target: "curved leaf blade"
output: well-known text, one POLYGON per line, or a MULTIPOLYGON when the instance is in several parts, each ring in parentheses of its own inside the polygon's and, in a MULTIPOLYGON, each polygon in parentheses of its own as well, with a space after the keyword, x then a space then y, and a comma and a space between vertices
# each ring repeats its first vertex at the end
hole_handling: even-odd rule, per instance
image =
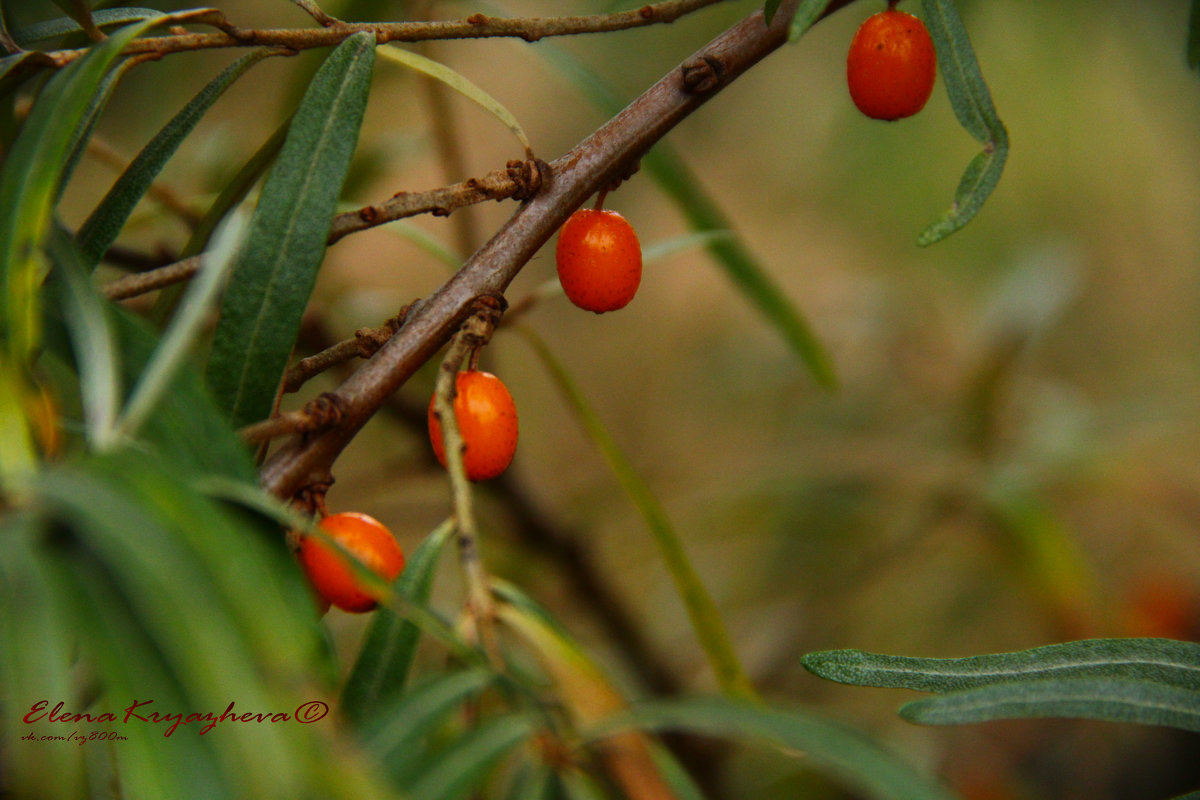
POLYGON ((460 800, 481 786, 496 763, 512 749, 531 737, 538 728, 534 719, 529 714, 513 714, 490 719, 465 734, 430 763, 428 767, 409 787, 409 793, 414 800, 460 800))
POLYGON ((80 250, 90 265, 96 264, 115 240, 134 209, 168 161, 218 98, 252 66, 276 51, 260 49, 243 56, 224 70, 208 84, 154 136, 117 180, 82 225, 77 234, 80 250))
POLYGON ((1200 732, 1200 691, 1186 689, 1149 680, 1105 677, 1053 679, 997 684, 945 694, 912 702, 902 706, 899 713, 905 719, 916 724, 937 725, 963 724, 1005 719, 1064 717, 1164 726, 1200 732))
POLYGON ((375 42, 373 34, 363 32, 347 38, 325 61, 309 86, 255 210, 247 242, 231 274, 213 344, 207 375, 210 389, 238 427, 267 417, 316 279, 340 191, 359 135, 373 69, 375 42))
POLYGON ((796 43, 803 35, 822 15, 829 5, 829 0, 802 0, 789 26, 789 33, 788 37, 789 43, 796 43))
POLYGON ((999 684, 1070 678, 1097 678, 1144 679, 1183 689, 1200 691, 1200 644, 1163 639, 1096 639, 1046 646, 1023 651, 951 659, 919 658, 874 654, 856 650, 823 651, 806 655, 801 662, 809 671, 823 678, 845 684, 886 688, 902 688, 934 692, 950 692, 999 684))
MULTIPOLYGON (((349 719, 360 721, 381 702, 403 690, 416 651, 420 630, 416 624, 395 614, 390 608, 381 608, 375 613, 356 662, 343 688, 340 706, 349 719)), ((395 585, 396 593, 422 604, 427 604, 430 596, 436 567, 445 544, 451 539, 454 529, 453 521, 448 520, 426 537, 412 555, 395 585)))
POLYGON ((579 421, 609 466, 621 487, 642 516, 652 534, 687 612, 695 633, 723 692, 730 696, 751 699, 757 698, 757 693, 740 663, 718 609, 687 556, 679 536, 663 508, 594 411, 565 367, 532 330, 522 327, 521 331, 555 382, 579 421))
MULTIPOLYGON (((69 17, 61 17, 39 22, 17 30, 12 33, 12 37, 19 45, 26 46, 41 41, 72 33, 82 32, 83 29, 79 22, 69 17)), ((91 12, 92 21, 101 28, 149 19, 163 15, 162 11, 148 8, 132 7, 120 7, 122 8, 98 9, 91 12)))
POLYGON ((618 727, 627 727, 680 730, 722 738, 756 741, 793 751, 802 751, 811 765, 837 778, 847 786, 876 800, 953 800, 954 795, 901 761, 865 736, 849 728, 803 712, 777 709, 715 697, 691 699, 639 705, 630 712, 603 725, 597 735, 618 727))
POLYGON ((939 241, 965 225, 976 215, 997 184, 1008 156, 1009 144, 1007 129, 999 118, 967 33, 953 0, 923 0, 926 22, 937 52, 939 65, 953 110, 962 127, 984 146, 984 150, 968 166, 960 182, 951 208, 940 218, 926 228, 918 238, 918 244, 925 246, 939 241))
POLYGON ((487 111, 508 127, 524 148, 527 154, 532 153, 532 147, 527 135, 515 116, 497 100, 461 74, 441 63, 395 45, 382 47, 379 52, 382 57, 439 81, 478 105, 487 111))
POLYGON ((53 77, 41 93, 0 169, 0 334, 5 340, 12 362, 24 364, 39 343, 41 334, 40 287, 46 266, 40 249, 47 236, 66 162, 103 79, 124 45, 153 24, 151 19, 121 29, 53 77))

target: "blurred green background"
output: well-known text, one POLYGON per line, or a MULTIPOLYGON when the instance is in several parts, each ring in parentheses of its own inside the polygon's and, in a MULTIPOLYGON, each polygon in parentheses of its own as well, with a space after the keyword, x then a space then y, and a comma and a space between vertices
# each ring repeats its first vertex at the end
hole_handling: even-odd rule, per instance
MULTIPOLYGON (((724 614, 749 672, 769 699, 806 705, 874 732, 914 762, 940 772, 967 798, 1155 798, 1200 785, 1194 764, 1198 737, 1097 723, 1041 721, 942 729, 913 728, 893 714, 907 693, 826 685, 798 666, 800 654, 838 646, 929 657, 995 652, 1090 636, 1157 635, 1195 639, 1200 630, 1200 105, 1200 77, 1185 67, 1185 0, 962 1, 959 5, 1013 148, 1003 180, 979 217, 941 245, 918 249, 916 235, 945 209, 976 144, 957 124, 941 88, 919 116, 892 125, 862 118, 844 90, 844 53, 857 26, 884 3, 854 2, 737 81, 668 137, 829 350, 841 382, 836 392, 818 388, 800 362, 701 249, 648 263, 639 296, 625 311, 598 317, 551 298, 523 317, 564 361, 667 510, 724 614)), ((560 614, 636 695, 648 692, 644 666, 654 662, 683 690, 711 690, 714 683, 646 529, 523 339, 502 328, 482 362, 509 384, 521 413, 521 445, 510 477, 480 491, 486 561, 560 614), (610 598, 586 591, 544 537, 575 544, 610 598), (602 612, 626 613, 646 638, 640 653, 615 640, 602 612)), ((458 69, 512 110, 545 160, 561 155, 606 118, 546 54, 575 58, 629 100, 754 5, 731 1, 664 27, 532 44, 498 40, 436 43, 421 51, 458 69)), ((380 60, 346 202, 354 206, 483 174, 522 154, 504 126, 459 96, 441 94, 442 122, 429 85, 380 60), (448 167, 440 144, 452 139, 462 162, 448 167)), ((394 414, 379 417, 339 461, 329 507, 367 511, 390 526, 409 550, 448 513, 448 484, 431 461, 422 421, 433 375, 428 369, 401 392, 394 414)), ((447 265, 394 226, 352 236, 329 250, 302 348, 347 336, 435 289, 450 274, 447 265)), ((163 176, 165 187, 203 204, 288 114, 322 53, 261 63, 222 99, 163 176)), ((234 54, 212 52, 177 56, 135 70, 115 96, 98 133, 118 153, 130 156, 234 54)), ((348 19, 583 13, 614 4, 506 1, 500 6, 326 0, 325 10, 348 19)), ((687 232, 680 213, 643 171, 608 198, 650 246, 687 232)), ((724 774, 729 797, 795 797, 794 763, 762 754, 729 756, 724 774)), ((506 201, 409 224, 462 255, 482 242, 515 208, 506 201)), ((184 241, 184 228, 147 201, 130 227, 127 244, 170 252, 184 241)), ((98 158, 82 164, 65 204, 70 225, 80 223, 116 174, 98 158)), ((238 25, 305 26, 305 14, 281 0, 243 0, 224 9, 238 25)), ((554 277, 552 243, 530 262, 508 293, 514 304, 554 277)), ((363 622, 332 611, 329 620, 349 664, 363 622)), ((289 406, 337 385, 333 376, 312 382, 289 406)), ((448 603, 459 595, 453 563, 440 582, 448 603)))

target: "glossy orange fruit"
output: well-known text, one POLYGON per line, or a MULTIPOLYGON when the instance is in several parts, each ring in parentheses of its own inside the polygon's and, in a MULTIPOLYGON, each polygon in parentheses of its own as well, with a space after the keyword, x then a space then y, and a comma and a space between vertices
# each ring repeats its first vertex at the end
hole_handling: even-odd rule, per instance
POLYGON ((577 306, 585 310, 601 313, 622 308, 632 300, 639 286, 642 273, 642 255, 637 235, 628 221, 615 211, 600 209, 580 209, 574 213, 560 229, 556 249, 556 261, 559 280, 568 298, 577 306))
POLYGON ((861 112, 872 119, 895 120, 914 115, 923 108, 931 95, 936 77, 936 52, 928 31, 920 19, 906 12, 890 9, 869 17, 858 30, 851 44, 847 60, 847 82, 852 99, 861 112))
MULTIPOLYGON (((456 396, 453 404, 456 421, 465 446, 463 456, 466 475, 472 482, 495 478, 508 467, 514 456, 518 439, 518 418, 513 398, 502 381, 491 373, 475 370, 465 370, 456 375, 456 396)), ((446 464, 442 425, 435 411, 432 397, 428 409, 428 427, 430 439, 435 455, 444 468, 446 464)))
MULTIPOLYGON (((320 529, 382 579, 390 583, 404 570, 405 558, 399 544, 386 526, 368 515, 357 512, 346 512, 327 516, 319 522, 320 529)), ((321 598, 347 612, 359 613, 370 611, 376 607, 378 599, 329 543, 317 536, 305 536, 300 541, 299 559, 311 583, 321 598)))

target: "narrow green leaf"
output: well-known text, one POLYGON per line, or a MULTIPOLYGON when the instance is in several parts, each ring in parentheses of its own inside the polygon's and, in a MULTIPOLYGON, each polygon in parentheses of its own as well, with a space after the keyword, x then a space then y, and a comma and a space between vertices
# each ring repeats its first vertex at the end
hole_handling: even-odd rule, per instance
POLYGON ((948 692, 1006 683, 1018 683, 1055 678, 1140 678, 1183 689, 1200 690, 1200 644, 1163 639, 1130 638, 1085 640, 1015 652, 949 659, 919 658, 874 654, 856 650, 823 651, 806 655, 801 662, 809 671, 823 678, 845 684, 890 688, 903 688, 934 692, 948 692))
MULTIPOLYGON (((420 629, 412 621, 400 618, 390 608, 381 608, 374 615, 355 664, 344 686, 341 699, 342 712, 351 720, 360 721, 381 703, 404 689, 419 639, 420 629)), ((420 604, 427 604, 430 596, 436 567, 445 544, 451 539, 455 527, 452 520, 448 520, 427 536, 409 558, 403 572, 395 584, 396 592, 420 604)))
POLYGON ((115 240, 136 206, 170 158, 220 96, 252 66, 277 51, 262 49, 247 54, 229 66, 208 84, 171 119, 138 154, 83 224, 77 234, 80 249, 89 264, 95 265, 115 240))
POLYGON ((326 60, 313 80, 291 124, 287 138, 261 195, 245 248, 231 275, 215 336, 207 375, 212 392, 237 426, 267 418, 320 266, 340 190, 354 150, 367 101, 375 50, 374 35, 364 32, 346 39, 326 60))
MULTIPOLYGON (((735 236, 728 239, 720 238, 709 243, 708 251, 741 293, 781 335, 819 384, 827 388, 835 388, 837 380, 832 360, 802 315, 769 275, 741 238, 735 236)), ((692 229, 701 232, 734 230, 733 223, 676 150, 666 141, 660 141, 641 159, 642 170, 649 174, 683 214, 692 229)), ((535 50, 589 95, 597 107, 610 115, 618 113, 624 105, 603 80, 578 60, 552 44, 543 42, 535 50)))
POLYGON ((460 737, 429 763, 428 767, 407 787, 413 800, 459 800, 468 796, 474 791, 480 791, 494 765, 512 749, 531 737, 537 729, 535 721, 527 714, 516 714, 489 719, 460 737))
POLYGON ((829 0, 802 0, 789 27, 789 43, 796 43, 810 27, 822 16, 829 4, 829 0))
POLYGON ((1192 0, 1189 15, 1187 46, 1187 63, 1193 69, 1200 69, 1200 0, 1192 0))
POLYGON ((953 800, 954 796, 931 779, 920 774, 868 738, 849 728, 800 711, 783 710, 716 697, 699 698, 638 705, 628 714, 614 719, 592 732, 593 740, 625 727, 678 730, 729 739, 756 741, 783 749, 795 758, 802 752, 805 757, 799 764, 809 765, 833 776, 858 793, 880 800, 953 800))
POLYGON ((33 436, 26 408, 26 395, 32 392, 31 382, 26 365, 19 365, 11 362, 4 350, 0 347, 0 488, 11 490, 36 471, 38 463, 33 436))
POLYGON ((622 488, 641 514, 653 536, 691 621, 694 630, 723 691, 731 697, 757 698, 757 693, 741 666, 719 612, 687 556, 678 535, 661 505, 595 413, 564 366, 532 330, 521 326, 521 331, 553 378, 574 414, 606 461, 622 488))
POLYGON ((42 727, 16 724, 40 699, 59 698, 77 708, 71 677, 72 634, 64 618, 63 601, 47 577, 34 552, 34 542, 44 534, 44 521, 29 514, 8 514, 0 525, 0 703, 11 721, 3 727, 4 748, 9 753, 21 752, 21 757, 6 758, 6 789, 18 797, 84 797, 82 747, 23 747, 18 737, 42 727))
POLYGON ((726 241, 733 241, 737 238, 732 231, 722 230, 708 230, 686 234, 660 241, 648 246, 643 249, 643 264, 665 259, 678 253, 697 248, 706 248, 716 243, 726 241))
MULTIPOLYGON (((26 47, 34 43, 68 34, 81 32, 83 29, 77 21, 68 17, 60 17, 33 24, 13 32, 13 37, 16 42, 26 47)), ((123 8, 102 9, 92 11, 92 20, 101 28, 149 19, 163 15, 162 11, 148 8, 122 7, 123 8)))
POLYGON ((1179 795, 1171 800, 1200 800, 1200 790, 1190 792, 1184 795, 1179 795))
POLYGON ((472 669, 453 673, 437 675, 418 684, 402 696, 378 706, 370 721, 364 726, 363 738, 366 745, 396 778, 410 777, 426 755, 430 734, 447 716, 470 698, 475 696, 495 680, 495 673, 481 669, 472 669))
POLYGON ((245 226, 240 216, 234 216, 215 237, 212 249, 206 253, 203 267, 189 285, 178 312, 174 317, 132 391, 122 416, 116 426, 116 435, 121 438, 134 436, 161 399, 173 381, 185 358, 194 345, 199 331, 206 323, 206 316, 210 310, 241 245, 245 226))
POLYGON ((1153 681, 1133 678, 1104 677, 1047 679, 989 685, 945 694, 912 702, 901 707, 900 715, 911 723, 933 725, 962 724, 1004 719, 1065 717, 1165 726, 1200 732, 1200 691, 1185 689, 1153 681))
POLYGON ((47 268, 41 252, 58 194, 65 163, 69 158, 72 145, 106 72, 125 44, 149 27, 153 21, 144 21, 115 31, 107 41, 92 48, 87 54, 54 76, 40 94, 0 170, 0 336, 4 339, 10 359, 16 364, 24 364, 35 350, 41 338, 40 284, 47 268))
POLYGON ((510 129, 528 154, 533 153, 531 144, 525 132, 514 115, 504 106, 464 76, 441 63, 402 48, 397 45, 381 47, 379 51, 381 57, 416 71, 441 82, 460 94, 479 105, 494 116, 510 129))
POLYGON ((47 250, 61 281, 64 297, 64 322, 70 334, 78 371, 86 434, 90 445, 97 449, 105 449, 112 443, 120 401, 123 395, 117 341, 105 302, 89 279, 73 241, 62 228, 55 228, 51 235, 47 250))
POLYGON ((991 96, 981 72, 969 38, 953 0, 923 0, 926 23, 936 48, 939 65, 953 110, 963 128, 984 146, 984 151, 971 162, 960 181, 952 206, 942 217, 926 228, 918 238, 918 244, 925 246, 939 241, 969 222, 978 212, 997 184, 1008 156, 1009 144, 1007 129, 997 115, 991 96))

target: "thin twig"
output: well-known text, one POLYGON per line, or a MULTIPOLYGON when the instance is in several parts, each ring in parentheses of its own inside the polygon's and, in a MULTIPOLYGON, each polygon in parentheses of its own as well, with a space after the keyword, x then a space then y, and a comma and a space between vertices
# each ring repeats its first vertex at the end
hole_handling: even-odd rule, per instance
POLYGON ((295 433, 304 434, 316 432, 336 426, 342 420, 341 399, 334 393, 323 393, 299 410, 278 414, 268 419, 246 426, 239 430, 240 437, 249 444, 259 444, 267 442, 274 438, 295 433))
MULTIPOLYGON (((477 38, 519 38, 530 42, 549 37, 611 32, 669 22, 722 0, 667 0, 633 10, 586 16, 499 18, 475 14, 463 20, 447 21, 375 23, 339 23, 319 28, 277 29, 240 28, 228 23, 219 12, 193 21, 214 25, 221 30, 211 33, 188 32, 136 39, 125 48, 124 54, 148 53, 158 57, 180 52, 229 47, 278 46, 298 51, 308 49, 335 46, 348 37, 364 31, 373 33, 378 43, 477 38)), ((69 49, 47 53, 57 67, 64 66, 83 55, 85 49, 69 49)))
POLYGON ((490 586, 491 582, 478 551, 478 528, 474 514, 472 486, 467 477, 464 462, 465 447, 454 410, 457 376, 467 358, 478 351, 490 338, 504 308, 503 298, 480 297, 476 304, 476 312, 466 320, 448 349, 439 369, 434 391, 434 413, 441 424, 447 471, 450 480, 460 558, 467 587, 467 596, 463 620, 464 636, 469 643, 480 644, 494 662, 501 663, 494 630, 495 608, 490 586))
POLYGON ((283 381, 283 393, 296 392, 303 384, 316 375, 332 367, 355 358, 369 358, 393 336, 402 326, 407 315, 416 304, 415 302, 401 309, 399 314, 387 320, 377 328, 364 327, 356 330, 354 336, 343 340, 313 355, 300 360, 289 369, 283 381))
MULTIPOLYGON (((513 160, 502 170, 494 170, 479 178, 424 192, 400 192, 384 202, 337 215, 333 221, 327 244, 331 245, 347 235, 425 212, 444 217, 459 208, 488 200, 525 199, 533 195, 540 187, 545 165, 538 162, 513 160)), ((104 294, 111 299, 125 299, 187 280, 198 270, 199 264, 197 256, 134 276, 124 276, 103 287, 104 294)))

